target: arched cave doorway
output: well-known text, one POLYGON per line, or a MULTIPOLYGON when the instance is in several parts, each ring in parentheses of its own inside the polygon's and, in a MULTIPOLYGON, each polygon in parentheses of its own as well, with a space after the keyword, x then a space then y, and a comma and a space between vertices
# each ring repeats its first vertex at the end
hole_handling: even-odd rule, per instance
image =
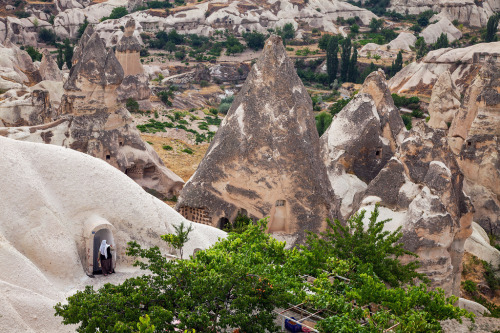
MULTIPOLYGON (((102 240, 106 240, 107 244, 111 244, 114 245, 114 241, 112 232, 108 229, 100 229, 99 231, 95 232, 93 239, 93 270, 92 274, 94 275, 98 274, 102 274, 102 270, 99 266, 98 260, 100 244, 101 244, 102 240)), ((115 261, 113 257, 113 270, 115 266, 115 261)))
POLYGON ((274 207, 271 212, 269 229, 268 232, 287 232, 287 225, 288 221, 287 216, 286 200, 277 200, 274 207))
POLYGON ((228 219, 226 217, 222 217, 222 219, 221 217, 218 223, 218 228, 222 230, 225 228, 230 227, 230 223, 228 219))

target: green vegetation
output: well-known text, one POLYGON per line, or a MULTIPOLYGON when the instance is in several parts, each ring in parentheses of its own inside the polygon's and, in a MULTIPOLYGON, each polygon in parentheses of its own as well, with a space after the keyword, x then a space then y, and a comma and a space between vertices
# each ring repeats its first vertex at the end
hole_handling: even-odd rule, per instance
POLYGON ((473 317, 464 310, 453 306, 456 297, 446 298, 442 290, 430 291, 425 285, 388 288, 383 281, 399 285, 420 276, 412 270, 419 264, 402 264, 396 259, 403 254, 413 255, 400 247, 401 231, 382 232, 383 222, 377 222, 378 210, 372 213, 366 232, 362 222, 364 213, 352 216, 345 227, 338 222, 328 223, 328 229, 319 235, 310 234, 301 248, 285 249, 285 243, 275 240, 267 232, 267 220, 247 224, 241 233, 232 232, 209 249, 200 251, 186 260, 167 260, 158 247, 144 249, 134 241, 129 243, 127 255, 138 257, 135 265, 151 273, 128 279, 120 285, 107 284, 97 291, 90 286, 68 298, 68 304, 55 305, 56 315, 62 317, 64 324, 77 324, 79 332, 111 331, 136 332, 137 323, 152 327, 157 331, 194 330, 198 333, 227 331, 237 328, 242 332, 278 332, 282 329, 275 324, 275 309, 288 307, 292 304, 302 303, 313 312, 321 310, 324 318, 315 327, 321 332, 381 332, 396 325, 400 332, 422 332, 441 331, 439 321, 450 318, 473 317), (304 276, 309 276, 313 282, 306 282, 304 276))
POLYGON ((467 292, 471 294, 475 293, 476 292, 478 288, 477 287, 477 283, 474 282, 470 280, 465 280, 467 281, 462 281, 461 284, 462 288, 467 292))
POLYGON ((341 47, 342 45, 341 57, 340 78, 341 82, 346 82, 348 77, 349 64, 351 55, 351 39, 349 38, 345 38, 342 42, 341 47))
POLYGON ((321 112, 315 116, 316 123, 316 127, 319 135, 321 137, 331 124, 333 118, 331 114, 327 112, 321 112))
POLYGON ((445 48, 449 47, 449 43, 448 39, 447 34, 443 33, 441 33, 433 47, 435 49, 445 48))
POLYGON ((396 94, 392 94, 392 97, 396 106, 399 107, 405 107, 413 110, 419 108, 420 99, 419 98, 415 96, 411 97, 400 96, 396 94))
POLYGON ((319 66, 324 61, 321 59, 311 60, 306 62, 302 59, 296 59, 295 63, 295 67, 298 75, 305 84, 310 83, 308 84, 318 83, 324 86, 328 87, 329 81, 328 74, 318 73, 316 71, 319 66))
POLYGON ((401 115, 403 122, 407 130, 411 130, 412 126, 412 117, 410 115, 404 114, 402 115, 401 115))
POLYGON ((484 38, 485 42, 493 42, 498 40, 497 32, 500 15, 500 14, 495 14, 491 16, 490 16, 488 20, 486 29, 486 33, 484 38))
POLYGON ((184 152, 191 155, 192 154, 195 152, 190 148, 188 147, 185 148, 180 151, 183 152, 184 152))
POLYGON ((42 57, 42 54, 39 52, 40 51, 32 46, 27 46, 25 49, 25 50, 28 54, 31 57, 32 61, 41 61, 42 57))
POLYGON ((394 76, 397 73, 402 69, 403 65, 402 51, 400 50, 397 55, 396 59, 392 64, 389 71, 390 76, 394 76))
POLYGON ((84 21, 79 27, 77 33, 77 38, 80 39, 85 31, 89 23, 87 19, 87 17, 85 17, 84 21))
POLYGON ((136 100, 132 98, 128 98, 126 101, 126 107, 129 112, 138 112, 139 110, 139 104, 136 100))
MULTIPOLYGON (((335 79, 337 75, 339 62, 338 57, 338 53, 339 49, 338 44, 338 38, 336 37, 328 38, 326 53, 326 58, 327 72, 329 83, 332 83, 335 79)), ((323 36, 329 36, 328 34, 323 36)))
POLYGON ((220 104, 218 108, 218 113, 224 114, 225 116, 229 110, 234 100, 234 95, 230 95, 232 96, 227 96, 222 99, 220 104))
POLYGON ((114 9, 113 7, 111 14, 110 12, 110 16, 101 18, 100 20, 101 22, 110 19, 118 19, 128 14, 129 14, 127 8, 125 7, 115 7, 114 9))
POLYGON ((243 34, 243 37, 248 47, 256 51, 257 51, 263 48, 265 43, 266 37, 265 35, 256 31, 252 32, 243 34))
POLYGON ((224 231, 229 232, 240 234, 247 230, 249 226, 253 224, 253 220, 246 215, 246 213, 238 212, 237 216, 232 224, 230 223, 225 226, 224 231))
MULTIPOLYGON (((170 234, 162 235, 161 238, 168 244, 174 248, 179 251, 181 260, 183 258, 183 248, 185 244, 189 239, 189 235, 193 228, 191 223, 187 229, 185 226, 184 221, 179 224, 173 226, 175 230, 175 234, 170 234)), ((190 153, 192 155, 192 149, 190 153)), ((186 148, 183 150, 190 149, 186 148)))
POLYGON ((50 29, 45 28, 41 28, 38 32, 38 36, 41 41, 47 44, 55 45, 57 37, 54 31, 50 29))
POLYGON ((281 37, 283 41, 284 45, 286 45, 287 41, 295 38, 295 34, 296 32, 294 27, 292 23, 287 23, 282 27, 278 27, 275 29, 275 33, 281 37))
POLYGON ((71 69, 72 65, 73 52, 74 48, 70 43, 69 39, 65 39, 64 44, 64 60, 66 64, 68 69, 71 69))
POLYGON ((171 98, 172 100, 174 97, 173 89, 172 87, 167 90, 161 91, 157 93, 157 97, 159 97, 162 102, 167 106, 172 106, 171 98))
POLYGON ((340 99, 330 106, 329 111, 332 116, 333 116, 339 113, 352 99, 353 98, 345 98, 347 99, 342 98, 340 99))
POLYGON ((169 145, 163 145, 162 147, 164 150, 171 151, 173 150, 173 147, 169 145))
POLYGON ((19 18, 27 18, 31 16, 31 13, 21 10, 19 11, 15 11, 14 14, 16 16, 19 18))

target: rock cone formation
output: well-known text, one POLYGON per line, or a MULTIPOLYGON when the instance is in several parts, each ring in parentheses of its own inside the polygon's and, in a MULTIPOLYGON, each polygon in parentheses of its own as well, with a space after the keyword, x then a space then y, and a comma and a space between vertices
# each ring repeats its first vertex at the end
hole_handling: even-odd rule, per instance
POLYGON ((141 45, 138 40, 133 34, 135 30, 135 20, 129 19, 126 24, 124 33, 116 47, 116 56, 124 71, 124 78, 118 91, 118 100, 123 101, 132 98, 140 103, 141 107, 144 109, 150 109, 151 107, 149 101, 150 93, 148 76, 144 74, 144 69, 140 61, 140 55, 141 45))
POLYGON ((430 118, 428 125, 434 128, 444 129, 448 129, 457 112, 460 107, 460 96, 448 70, 447 70, 440 75, 433 88, 428 110, 430 118))
MULTIPOLYGON (((183 222, 191 224, 166 204, 148 194, 129 178, 103 161, 73 150, 57 146, 18 141, 0 137, 0 172, 2 176, 2 188, 0 198, 0 264, 0 332, 75 332, 76 326, 62 326, 61 319, 54 316, 54 305, 85 285, 99 286, 103 279, 92 279, 86 276, 94 271, 94 238, 102 237, 115 246, 116 250, 114 257, 118 274, 108 278, 107 282, 120 283, 136 271, 132 266, 133 258, 125 255, 128 240, 134 240, 146 247, 158 246, 165 249, 160 235, 176 232, 173 227, 183 222)), ((194 228, 184 249, 185 255, 191 255, 196 248, 207 248, 214 244, 219 237, 225 237, 225 233, 214 228, 193 223, 194 228)))
POLYGON ((469 199, 463 193, 463 177, 443 131, 434 130, 421 121, 410 133, 405 129, 398 111, 392 100, 383 72, 379 71, 369 75, 358 95, 333 119, 332 123, 321 139, 322 153, 333 189, 341 199, 341 213, 344 218, 362 209, 370 211, 380 202, 380 219, 393 219, 386 226, 390 231, 402 226, 404 247, 418 254, 422 265, 421 270, 429 276, 433 287, 441 287, 449 294, 459 295, 461 262, 465 241, 471 232, 472 213, 473 209, 469 199))
POLYGON ((327 169, 330 182, 335 192, 342 200, 341 211, 342 215, 345 219, 350 215, 355 194, 365 189, 368 183, 373 180, 394 154, 397 144, 397 137, 404 127, 403 123, 398 110, 395 106, 385 80, 384 73, 380 70, 369 75, 360 91, 356 96, 334 119, 331 125, 321 138, 321 147, 322 157, 327 169))
POLYGON ((62 81, 63 79, 62 73, 58 67, 56 62, 48 50, 44 50, 43 55, 39 69, 42 80, 58 81, 62 81))
POLYGON ((190 220, 220 227, 232 222, 240 211, 256 218, 270 216, 269 231, 293 234, 304 230, 319 231, 325 227, 325 218, 334 215, 335 197, 329 188, 326 171, 321 159, 319 149, 319 138, 316 130, 310 98, 285 51, 280 38, 274 35, 267 40, 261 57, 253 67, 245 83, 220 127, 199 167, 182 191, 176 209, 190 220))
POLYGON ((500 104, 500 74, 498 63, 491 60, 482 69, 471 85, 465 96, 464 102, 453 122, 448 133, 450 145, 456 154, 459 165, 466 178, 464 187, 467 194, 471 196, 476 212, 473 219, 488 232, 492 234, 500 235, 500 104))
MULTIPOLYGON (((183 180, 165 167, 159 157, 149 145, 143 142, 138 131, 135 127, 128 111, 117 103, 117 89, 123 82, 124 72, 113 51, 107 51, 103 42, 96 32, 84 42, 83 37, 80 45, 83 51, 78 55, 79 59, 71 69, 69 78, 64 85, 65 92, 62 98, 58 116, 36 113, 21 118, 31 120, 13 126, 26 125, 40 125, 28 128, 9 128, 0 132, 3 135, 29 141, 50 143, 71 148, 102 159, 124 172, 146 189, 161 196, 171 197, 178 194, 183 185, 183 180), (31 121, 32 117, 39 122, 31 121)), ((90 32, 93 28, 87 28, 86 33, 90 32)), ((44 109, 39 106, 36 110, 44 109)))

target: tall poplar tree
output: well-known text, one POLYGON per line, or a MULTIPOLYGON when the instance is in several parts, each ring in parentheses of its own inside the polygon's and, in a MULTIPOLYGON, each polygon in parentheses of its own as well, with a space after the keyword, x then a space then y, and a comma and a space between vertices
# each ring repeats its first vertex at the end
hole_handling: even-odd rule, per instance
POLYGON ((342 82, 346 82, 348 77, 348 73, 351 54, 351 39, 349 38, 345 38, 342 42, 341 63, 340 77, 342 82))
POLYGON ((348 71, 348 81, 355 83, 356 83, 359 75, 358 76, 357 61, 357 50, 354 46, 354 50, 349 64, 348 71))
POLYGON ((335 79, 337 75, 339 62, 338 59, 338 40, 336 36, 332 37, 331 37, 327 45, 326 59, 327 71, 329 82, 330 83, 332 83, 335 79))

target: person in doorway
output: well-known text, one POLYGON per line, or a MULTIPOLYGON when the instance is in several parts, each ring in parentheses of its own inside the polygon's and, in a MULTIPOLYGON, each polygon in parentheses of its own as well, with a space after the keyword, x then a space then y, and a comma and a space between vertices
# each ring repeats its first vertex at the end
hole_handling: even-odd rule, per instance
POLYGON ((108 274, 112 274, 112 257, 111 252, 112 246, 108 244, 107 244, 106 240, 102 240, 101 245, 99 251, 98 261, 100 260, 101 264, 102 272, 104 276, 107 276, 108 274))

